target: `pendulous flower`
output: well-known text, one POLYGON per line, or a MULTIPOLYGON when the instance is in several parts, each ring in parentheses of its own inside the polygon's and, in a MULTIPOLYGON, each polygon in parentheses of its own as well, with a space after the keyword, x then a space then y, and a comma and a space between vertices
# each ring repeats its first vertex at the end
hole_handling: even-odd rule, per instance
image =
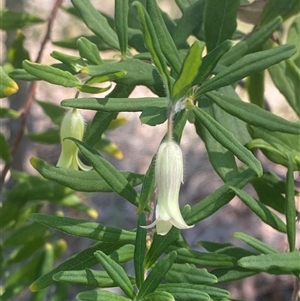
POLYGON ((73 141, 69 139, 64 139, 70 137, 74 138, 78 140, 82 140, 83 138, 85 125, 83 117, 77 109, 72 109, 66 113, 62 121, 60 132, 61 148, 61 153, 57 165, 59 167, 69 168, 71 169, 78 170, 78 167, 83 170, 89 170, 92 168, 86 165, 82 162, 78 156, 78 149, 76 145, 73 141))
POLYGON ((181 214, 179 206, 179 196, 180 186, 183 180, 183 157, 181 149, 174 141, 168 141, 161 144, 158 151, 156 161, 155 172, 157 191, 156 220, 145 228, 150 228, 156 225, 157 234, 162 235, 166 235, 174 225, 177 229, 188 229, 194 227, 186 224, 181 214))

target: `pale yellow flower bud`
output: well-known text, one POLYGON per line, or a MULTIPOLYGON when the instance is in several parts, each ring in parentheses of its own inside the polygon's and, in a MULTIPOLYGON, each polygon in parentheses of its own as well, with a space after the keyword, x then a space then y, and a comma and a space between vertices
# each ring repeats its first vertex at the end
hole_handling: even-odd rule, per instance
POLYGON ((181 149, 174 141, 169 141, 162 143, 158 151, 156 160, 155 171, 157 190, 156 220, 146 228, 152 227, 156 224, 157 234, 162 235, 166 235, 171 229, 172 225, 179 229, 188 229, 192 227, 186 224, 181 214, 179 206, 179 194, 181 183, 183 180, 183 157, 181 149))
POLYGON ((78 149, 75 143, 68 139, 64 139, 70 137, 75 138, 79 140, 83 140, 84 130, 85 126, 83 117, 77 109, 73 109, 67 112, 64 117, 62 121, 60 132, 61 146, 61 153, 57 165, 59 167, 63 167, 78 170, 78 167, 83 170, 88 170, 92 167, 87 166, 79 159, 78 154, 78 149))

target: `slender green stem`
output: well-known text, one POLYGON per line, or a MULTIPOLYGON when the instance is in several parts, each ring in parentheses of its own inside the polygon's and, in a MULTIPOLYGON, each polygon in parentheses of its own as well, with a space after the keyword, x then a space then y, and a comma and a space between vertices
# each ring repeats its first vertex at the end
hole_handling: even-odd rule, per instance
POLYGON ((168 124, 167 133, 168 141, 172 141, 173 139, 173 111, 172 104, 170 104, 168 108, 168 124))

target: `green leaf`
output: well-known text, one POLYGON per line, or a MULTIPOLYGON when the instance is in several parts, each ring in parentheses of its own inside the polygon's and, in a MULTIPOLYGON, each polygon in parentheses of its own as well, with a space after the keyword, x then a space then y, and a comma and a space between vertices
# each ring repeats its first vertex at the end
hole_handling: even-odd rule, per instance
POLYGON ((195 115, 195 116, 206 128, 215 139, 226 148, 232 152, 237 158, 249 166, 252 170, 256 172, 259 177, 263 174, 262 168, 260 163, 249 150, 248 150, 228 131, 222 126, 213 118, 203 110, 198 107, 193 107, 192 111, 195 115))
POLYGON ((194 267, 187 263, 183 264, 179 264, 175 263, 173 265, 164 278, 166 282, 171 283, 179 283, 200 284, 213 284, 217 282, 218 281, 216 277, 208 272, 206 269, 201 269, 194 267))
POLYGON ((116 0, 115 3, 115 16, 114 16, 116 32, 118 37, 121 52, 122 56, 126 56, 128 41, 128 21, 129 1, 127 0, 116 0))
POLYGON ((162 291, 156 291, 154 292, 149 294, 140 300, 143 301, 173 301, 175 300, 173 296, 170 293, 162 291))
POLYGON ((146 225, 146 220, 145 215, 142 211, 139 216, 138 219, 136 237, 135 247, 134 258, 134 264, 135 272, 136 284, 139 290, 144 280, 145 270, 144 265, 146 250, 146 243, 147 229, 141 227, 146 225))
POLYGON ((300 115, 300 102, 299 97, 297 97, 299 91, 300 71, 299 67, 296 66, 290 58, 288 60, 280 62, 281 63, 269 67, 268 71, 271 76, 273 82, 282 95, 285 97, 289 104, 299 117, 300 115))
POLYGON ((109 185, 115 192, 126 199, 131 203, 136 206, 138 206, 139 195, 122 174, 110 163, 106 160, 95 150, 88 145, 81 141, 74 139, 69 138, 74 141, 85 158, 89 161, 96 171, 109 185))
POLYGON ((12 156, 10 152, 10 147, 3 134, 1 132, 0 134, 0 158, 4 160, 6 162, 12 162, 12 156))
POLYGON ((264 254, 273 254, 278 252, 278 251, 265 243, 251 236, 241 232, 235 232, 233 235, 234 238, 237 238, 243 241, 250 246, 255 249, 264 254))
POLYGON ((146 2, 146 7, 150 17, 161 48, 162 52, 168 61, 172 69, 179 75, 181 67, 182 61, 178 49, 177 49, 164 21, 162 14, 156 0, 150 0, 146 2))
POLYGON ((113 281, 115 281, 122 290, 128 297, 132 299, 133 298, 135 293, 134 292, 131 282, 123 268, 120 265, 110 258, 104 253, 100 251, 96 251, 94 254, 96 258, 106 271, 113 281))
POLYGON ((249 269, 263 272, 267 272, 277 274, 289 274, 294 272, 299 273, 300 271, 300 251, 292 251, 294 252, 286 253, 266 254, 255 256, 244 257, 238 261, 238 265, 245 268, 249 269))
POLYGON ((296 216, 297 218, 295 201, 294 188, 294 178, 292 161, 290 157, 288 157, 288 167, 286 179, 286 189, 285 196, 286 194, 285 211, 286 223, 287 233, 289 245, 289 250, 292 251, 290 252, 295 251, 296 245, 296 216))
POLYGON ((234 193, 229 189, 229 186, 233 186, 238 188, 242 188, 244 186, 253 178, 255 174, 251 169, 247 169, 237 176, 232 179, 205 198, 191 208, 191 211, 187 218, 185 219, 188 224, 194 224, 199 221, 202 220, 211 215, 215 212, 220 208, 225 205, 234 197, 234 193))
POLYGON ((46 102, 37 100, 37 104, 41 107, 46 115, 50 118, 53 123, 59 126, 60 126, 63 118, 66 112, 66 109, 60 106, 54 104, 50 102, 46 102))
POLYGON ((171 88, 171 79, 169 73, 167 69, 166 61, 164 56, 157 36, 156 31, 148 14, 146 10, 139 1, 135 1, 134 4, 137 8, 139 17, 143 28, 143 32, 145 44, 151 54, 153 61, 159 72, 164 81, 165 88, 166 90, 166 94, 169 95, 171 88))
POLYGON ((160 109, 166 108, 166 98, 156 98, 146 97, 144 98, 134 98, 130 99, 124 98, 82 98, 66 99, 61 102, 62 106, 72 107, 99 111, 116 112, 121 112, 119 111, 128 112, 133 112, 142 111, 147 108, 152 107, 156 107, 160 109))
POLYGON ((27 59, 29 60, 30 58, 29 53, 25 47, 24 46, 25 36, 21 30, 17 30, 15 37, 8 50, 7 56, 9 61, 14 68, 22 68, 22 61, 27 59))
POLYGON ((286 3, 285 3, 279 0, 272 0, 268 2, 264 8, 261 18, 261 24, 265 24, 269 22, 273 19, 278 16, 280 16, 285 20, 293 15, 298 13, 300 10, 299 1, 297 0, 290 0, 287 6, 286 3))
POLYGON ((26 60, 23 63, 23 67, 25 71, 41 80, 43 80, 56 85, 60 85, 66 87, 75 87, 80 84, 80 81, 68 71, 64 71, 57 68, 45 65, 30 62, 26 60))
POLYGON ((199 70, 198 74, 194 80, 194 84, 199 84, 203 82, 212 72, 223 55, 231 48, 232 44, 231 40, 226 40, 220 44, 205 56, 202 59, 202 63, 199 70))
POLYGON ((241 190, 234 187, 230 187, 230 189, 234 191, 239 198, 256 214, 262 221, 269 225, 273 228, 280 232, 286 233, 287 232, 287 228, 283 221, 274 213, 271 211, 263 204, 254 199, 252 196, 245 192, 241 190))
POLYGON ((30 215, 30 219, 48 227, 55 229, 68 234, 76 236, 89 238, 95 240, 106 242, 133 242, 135 239, 135 233, 124 230, 103 225, 98 223, 86 221, 87 220, 74 219, 66 217, 37 213, 30 215))
POLYGON ((21 13, 15 12, 5 9, 4 10, 0 10, 0 29, 5 30, 14 30, 39 23, 44 22, 44 20, 32 14, 27 13, 25 12, 21 13))
POLYGON ((0 67, 0 79, 1 77, 0 86, 0 98, 8 97, 9 96, 16 93, 19 89, 19 88, 16 82, 6 74, 1 65, 0 67))
POLYGON ((145 261, 145 268, 148 269, 152 267, 152 266, 161 255, 166 251, 168 247, 174 243, 179 240, 179 231, 177 228, 173 227, 168 233, 167 235, 163 236, 159 235, 156 233, 154 234, 152 243, 150 248, 146 256, 145 261))
MULTIPOLYGON (((229 151, 214 138, 206 128, 201 123, 198 119, 195 119, 195 125, 197 134, 199 135, 205 144, 206 149, 209 157, 210 162, 214 169, 224 182, 225 182, 238 175, 238 171, 237 166, 234 155, 229 151)), ((243 144, 245 143, 239 139, 242 134, 243 138, 241 139, 247 139, 247 130, 245 124, 238 119, 230 115, 223 110, 211 101, 205 95, 200 97, 198 101, 198 106, 210 115, 223 126, 235 136, 243 144)), ((250 141, 250 137, 248 134, 249 138, 246 142, 250 141)), ((230 89, 227 90, 231 93, 230 89)))
POLYGON ((201 298, 201 294, 203 294, 203 293, 208 295, 212 298, 224 298, 229 297, 229 292, 225 290, 218 288, 210 286, 201 285, 193 284, 186 284, 182 287, 179 286, 179 283, 173 284, 161 284, 158 289, 159 290, 166 291, 170 293, 177 299, 190 301, 191 300, 199 300, 199 296, 201 298), (198 299, 194 299, 194 298, 197 293, 197 291, 199 295, 198 299), (184 298, 180 297, 179 297, 178 292, 181 296, 184 292, 185 294, 184 298))
MULTIPOLYGON (((58 182, 58 183, 71 188, 77 191, 92 192, 112 192, 113 190, 105 180, 97 172, 93 170, 87 171, 79 171, 63 168, 59 168, 52 165, 38 158, 32 157, 30 161, 33 167, 44 177, 51 180, 58 182)), ((136 186, 142 183, 143 179, 143 175, 127 172, 120 172, 123 176, 132 186, 136 186)))
POLYGON ((56 281, 82 285, 89 286, 97 286, 103 288, 111 287, 115 287, 119 285, 116 282, 111 279, 107 272, 103 271, 94 270, 86 268, 86 269, 82 270, 66 271, 61 271, 53 275, 53 279, 56 281))
POLYGON ((39 80, 38 78, 28 73, 23 69, 16 69, 12 71, 9 74, 10 77, 16 80, 29 81, 34 81, 39 80))
POLYGON ((237 12, 240 2, 239 0, 225 0, 221 1, 215 0, 212 0, 205 2, 204 15, 204 21, 205 39, 208 51, 209 52, 217 46, 227 39, 231 39, 237 25, 236 20, 237 12))
POLYGON ((95 87, 87 85, 78 85, 76 86, 79 91, 86 93, 93 94, 97 94, 102 93, 108 91, 111 87, 111 85, 108 86, 103 88, 101 87, 95 87))
POLYGON ((124 61, 118 62, 113 62, 107 63, 100 65, 93 65, 87 66, 82 69, 82 73, 85 73, 93 77, 98 76, 104 75, 119 71, 126 70, 127 71, 126 76, 119 78, 114 82, 127 86, 131 86, 142 85, 146 86, 150 89, 156 94, 160 96, 165 96, 165 91, 162 80, 157 69, 153 65, 149 64, 137 59, 129 59, 129 58, 124 61))
POLYGON ((227 243, 218 243, 206 241, 200 241, 196 244, 205 248, 207 251, 212 252, 219 254, 223 254, 234 257, 237 259, 239 259, 246 256, 253 255, 257 255, 257 253, 238 247, 234 246, 233 244, 227 243))
POLYGON ((186 56, 180 71, 179 75, 172 88, 171 95, 171 99, 174 104, 183 97, 188 91, 192 85, 195 79, 198 74, 202 61, 202 54, 205 44, 196 41, 190 48, 188 53, 186 56))
POLYGON ((56 144, 60 143, 60 130, 58 129, 51 129, 44 132, 34 133, 29 133, 25 135, 31 140, 31 141, 41 143, 52 144, 56 144))
POLYGON ((96 44, 92 42, 88 39, 84 37, 80 37, 77 41, 77 45, 79 52, 80 56, 85 59, 91 64, 95 65, 102 64, 103 62, 100 56, 98 48, 96 44))
POLYGON ((139 117, 142 123, 147 124, 151 126, 156 126, 156 125, 164 123, 167 119, 167 108, 165 107, 152 107, 150 106, 144 109, 139 117))
POLYGON ((259 178, 252 179, 251 183, 255 190, 259 198, 259 201, 283 214, 284 214, 285 198, 282 194, 285 194, 285 183, 275 174, 271 172, 265 172, 263 176, 259 178))
POLYGON ((1 106, 0 107, 0 118, 7 118, 16 119, 20 117, 20 113, 14 110, 9 108, 5 108, 1 106))
POLYGON ((270 37, 275 30, 280 26, 282 22, 282 18, 278 17, 255 30, 252 34, 249 35, 244 39, 235 45, 221 58, 220 63, 227 66, 232 64, 241 58, 245 55, 253 52, 260 51, 262 46, 270 37))
POLYGON ((240 267, 231 267, 229 268, 220 268, 212 270, 211 273, 217 277, 218 283, 233 281, 234 281, 248 277, 255 275, 260 272, 250 270, 240 267))
POLYGON ((297 51, 295 55, 291 58, 295 65, 299 68, 300 68, 300 48, 299 43, 295 43, 299 37, 300 31, 300 15, 299 15, 295 17, 293 22, 289 28, 288 32, 287 43, 294 43, 296 44, 297 51))
POLYGON ((85 301, 100 301, 104 300, 117 301, 129 301, 131 300, 127 298, 108 291, 87 291, 83 292, 80 292, 76 297, 77 299, 85 301))
POLYGON ((292 56, 295 52, 295 46, 290 44, 279 46, 268 50, 262 51, 247 55, 237 61, 230 66, 224 69, 213 78, 203 83, 196 93, 197 96, 216 89, 222 87, 229 85, 237 81, 242 79, 255 72, 259 72, 269 67, 278 63, 283 60, 287 59, 292 56))
POLYGON ((300 167, 299 146, 300 140, 300 135, 296 135, 288 134, 277 132, 272 132, 256 127, 252 126, 248 126, 248 130, 253 140, 247 144, 247 147, 251 149, 256 147, 260 148, 266 157, 270 160, 276 163, 281 164, 287 167, 288 165, 288 157, 292 158, 293 168, 294 170, 298 170, 300 167))
MULTIPOLYGON (((182 17, 177 21, 177 25, 172 33, 173 38, 175 43, 179 49, 182 48, 186 48, 187 46, 186 40, 187 40, 189 36, 201 29, 203 20, 203 14, 205 1, 191 1, 190 3, 186 3, 187 7, 182 12, 182 17)), ((176 2, 178 6, 179 1, 177 0, 176 2)), ((187 2, 183 1, 181 2, 187 2)))
POLYGON ((235 259, 234 257, 222 254, 209 253, 196 251, 197 250, 189 250, 185 248, 179 248, 172 246, 168 248, 168 251, 176 251, 177 253, 177 258, 176 262, 179 263, 186 263, 199 265, 209 267, 231 267, 234 265, 235 259))
POLYGON ((79 13, 82 19, 90 30, 94 33, 106 44, 115 49, 120 50, 117 35, 109 25, 106 18, 93 6, 89 0, 83 2, 79 0, 71 0, 73 5, 79 13))
POLYGON ((168 291, 170 293, 174 296, 175 300, 186 301, 191 301, 195 300, 200 301, 210 301, 211 299, 209 295, 207 293, 194 289, 183 287, 177 284, 175 285, 165 284, 159 286, 158 290, 164 291, 168 291))
POLYGON ((53 275, 61 271, 77 270, 81 270, 96 264, 97 262, 96 258, 95 258, 94 254, 97 250, 101 250, 107 254, 110 254, 121 246, 122 246, 122 243, 117 243, 99 242, 81 252, 74 255, 70 257, 60 264, 50 272, 42 276, 36 280, 29 286, 32 291, 37 291, 45 288, 53 284, 55 282, 52 278, 53 275))
POLYGON ((141 300, 142 298, 146 296, 150 293, 154 292, 159 285, 166 274, 170 269, 172 265, 176 258, 177 254, 175 251, 172 251, 157 263, 152 269, 152 270, 143 283, 141 287, 137 296, 137 300, 141 300))
POLYGON ((242 102, 240 98, 230 96, 216 92, 208 92, 206 95, 219 106, 224 110, 230 114, 252 125, 260 127, 270 131, 279 131, 283 133, 296 134, 300 134, 300 124, 295 122, 291 122, 273 114, 263 109, 254 104, 242 102))
POLYGON ((77 73, 78 72, 86 65, 85 61, 81 58, 76 56, 69 55, 56 51, 52 51, 50 55, 55 59, 59 60, 60 61, 64 64, 71 68, 73 72, 77 73))
MULTIPOLYGON (((249 98, 249 101, 253 104, 257 105, 258 107, 263 108, 265 103, 264 96, 265 86, 264 88, 265 80, 265 75, 264 70, 260 72, 254 73, 248 76, 246 80, 246 87, 249 98)), ((278 64, 271 67, 269 68, 273 68, 275 66, 277 66, 282 63, 282 62, 278 64)))

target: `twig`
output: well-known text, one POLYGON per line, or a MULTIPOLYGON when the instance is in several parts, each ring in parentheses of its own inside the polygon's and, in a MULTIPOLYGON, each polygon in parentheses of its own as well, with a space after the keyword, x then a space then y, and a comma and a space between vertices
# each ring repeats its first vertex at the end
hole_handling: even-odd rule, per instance
MULTIPOLYGON (((29 87, 27 98, 26 98, 21 118, 19 130, 14 141, 12 145, 11 152, 12 158, 17 150, 23 137, 25 129, 27 119, 30 108, 36 91, 37 84, 36 82, 32 82, 29 87)), ((63 0, 57 0, 51 12, 47 27, 46 33, 42 42, 40 48, 39 52, 35 61, 38 64, 41 60, 46 44, 50 38, 54 20, 57 14, 57 12, 62 3, 63 0)), ((1 176, 0 190, 2 190, 7 172, 9 171, 11 165, 11 161, 10 163, 6 163, 3 169, 1 176)))

